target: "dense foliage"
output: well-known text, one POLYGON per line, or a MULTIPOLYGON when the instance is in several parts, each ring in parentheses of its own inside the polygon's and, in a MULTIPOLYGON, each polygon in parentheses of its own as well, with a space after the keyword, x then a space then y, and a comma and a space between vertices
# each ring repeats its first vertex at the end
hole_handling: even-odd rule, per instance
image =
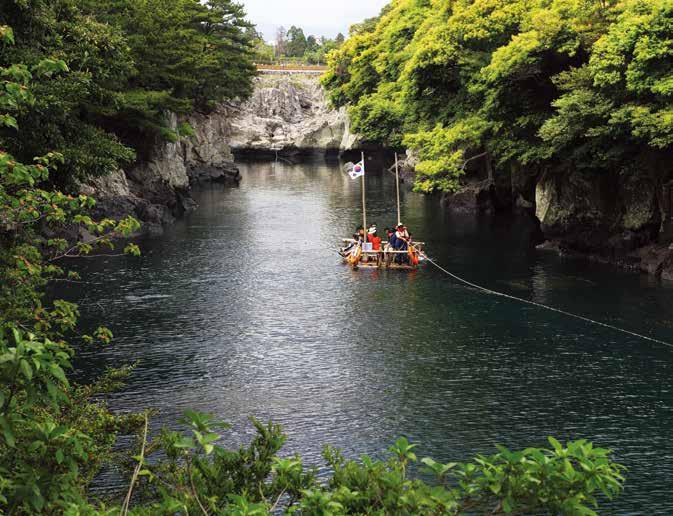
MULTIPOLYGON (((84 488, 108 454, 116 434, 131 418, 117 418, 108 413, 103 403, 92 401, 94 396, 114 386, 125 371, 110 372, 95 386, 77 387, 70 385, 66 374, 74 351, 64 338, 73 334, 77 319, 77 306, 63 301, 45 303, 44 288, 49 282, 78 280, 76 273, 67 274, 62 265, 65 260, 113 246, 113 238, 131 234, 139 225, 134 219, 93 221, 86 213, 93 201, 83 196, 74 197, 42 186, 47 183, 49 172, 63 163, 63 154, 49 152, 24 165, 0 146, 0 432, 0 508, 9 513, 57 512, 68 504, 86 504, 84 488), (90 237, 85 241, 70 243, 60 236, 68 225, 86 229, 90 237)), ((43 59, 31 65, 17 64, 0 68, 0 129, 11 134, 17 130, 17 116, 30 111, 40 102, 32 91, 31 79, 57 82, 70 70, 62 59, 43 59)), ((93 336, 79 336, 83 342, 109 342, 112 334, 101 326, 93 336)), ((0 44, 12 44, 15 33, 8 27, 0 25, 0 44)), ((122 252, 136 255, 139 248, 129 243, 122 252)))
MULTIPOLYGON (((418 160, 416 188, 422 191, 455 191, 468 162, 512 171, 524 167, 554 171, 578 169, 602 173, 632 172, 671 156, 673 117, 671 109, 673 66, 673 2, 666 0, 393 0, 377 19, 363 23, 341 49, 329 55, 329 71, 323 80, 335 105, 349 105, 355 131, 371 142, 412 149, 418 160)), ((663 174, 655 166, 646 173, 663 174)))
POLYGON ((77 332, 78 306, 45 295, 49 285, 81 281, 78 275, 66 268, 67 260, 100 254, 137 256, 141 250, 133 243, 119 243, 139 228, 137 220, 93 220, 88 212, 95 202, 86 196, 65 194, 56 186, 71 177, 102 174, 133 158, 133 152, 124 140, 132 130, 143 133, 160 129, 163 110, 204 109, 230 95, 245 96, 250 84, 247 30, 240 7, 223 0, 201 3, 189 1, 15 1, 0 6, 1 21, 0 34, 0 512, 11 514, 266 514, 276 512, 311 514, 375 513, 428 514, 540 512, 590 513, 600 498, 613 498, 622 490, 622 467, 612 461, 610 452, 580 440, 564 446, 550 438, 551 448, 512 452, 502 447, 494 457, 481 456, 466 464, 442 464, 426 458, 422 462, 435 479, 431 482, 411 478, 408 471, 417 461, 413 444, 402 438, 390 449, 391 459, 381 462, 364 457, 358 462, 345 460, 339 452, 328 448, 324 455, 332 473, 321 479, 297 457, 283 457, 280 453, 286 437, 278 426, 254 422, 257 434, 250 444, 233 451, 217 444, 223 437, 217 430, 227 426, 206 415, 188 412, 182 422, 186 433, 166 430, 154 438, 148 435, 148 414, 119 416, 109 413, 100 396, 118 387, 132 367, 106 371, 94 385, 75 385, 68 379, 75 346, 110 345, 112 333, 102 325, 88 336, 77 332), (141 432, 139 451, 130 461, 128 491, 109 504, 93 499, 86 489, 99 470, 114 459, 112 448, 119 433, 141 432))
POLYGON ((382 461, 365 456, 358 461, 346 460, 339 450, 326 447, 323 455, 330 471, 328 478, 318 478, 316 469, 306 467, 299 456, 280 458, 279 454, 286 438, 278 426, 252 421, 258 433, 249 445, 232 451, 214 443, 222 438, 216 430, 227 426, 204 414, 188 413, 183 421, 188 427, 188 433, 166 431, 153 442, 142 441, 141 450, 148 450, 137 457, 136 478, 140 478, 138 489, 149 513, 184 513, 258 515, 273 513, 321 515, 338 514, 509 514, 513 513, 594 514, 592 508, 598 505, 597 496, 611 498, 620 492, 622 483, 621 468, 610 461, 608 450, 597 448, 584 441, 571 442, 565 447, 550 437, 551 449, 530 448, 520 452, 513 452, 503 447, 494 456, 479 456, 471 463, 439 463, 429 458, 421 459, 422 472, 433 480, 428 482, 412 478, 409 468, 417 468, 416 445, 403 438, 398 439, 389 450, 390 459, 382 461), (157 464, 147 456, 158 452, 169 458, 157 464))
POLYGON ((20 63, 30 68, 47 59, 58 59, 67 65, 69 73, 54 77, 35 76, 31 87, 36 101, 28 108, 24 106, 14 114, 18 130, 1 133, 2 147, 25 163, 47 150, 60 153, 64 160, 55 176, 61 186, 89 175, 103 175, 134 160, 142 141, 159 136, 173 140, 179 136, 167 126, 166 111, 181 113, 210 109, 219 101, 246 96, 251 92, 253 76, 251 30, 241 7, 229 0, 182 0, 169 2, 164 0, 8 0, 0 4, 0 24, 14 28, 15 43, 0 48, 0 66, 9 67, 20 63))

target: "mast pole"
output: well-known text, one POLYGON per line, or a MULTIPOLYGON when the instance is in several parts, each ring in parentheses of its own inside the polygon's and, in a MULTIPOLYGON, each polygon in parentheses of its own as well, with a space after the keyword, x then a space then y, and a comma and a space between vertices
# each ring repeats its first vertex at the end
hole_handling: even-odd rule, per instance
POLYGON ((363 167, 363 171, 365 172, 362 176, 362 197, 363 219, 364 239, 363 246, 367 241, 367 228, 366 205, 366 194, 365 179, 366 175, 365 156, 362 151, 361 156, 363 167))
POLYGON ((395 162, 396 184, 397 206, 397 216, 398 224, 402 223, 401 222, 401 218, 400 197, 399 174, 398 161, 398 156, 395 150, 395 162))

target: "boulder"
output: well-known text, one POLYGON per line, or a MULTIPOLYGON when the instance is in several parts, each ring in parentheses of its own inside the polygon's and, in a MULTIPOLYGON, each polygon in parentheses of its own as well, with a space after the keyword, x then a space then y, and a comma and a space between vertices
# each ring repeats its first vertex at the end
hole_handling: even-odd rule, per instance
POLYGON ((227 162, 217 166, 207 165, 193 166, 188 169, 188 174, 191 183, 213 182, 228 183, 238 183, 241 178, 239 168, 232 162, 227 162))
MULTIPOLYGON (((673 255, 673 251, 667 246, 653 244, 640 249, 637 253, 639 259, 639 266, 641 271, 648 274, 656 276, 661 276, 666 264, 671 263, 673 255)), ((673 268, 666 273, 673 272, 673 268)))

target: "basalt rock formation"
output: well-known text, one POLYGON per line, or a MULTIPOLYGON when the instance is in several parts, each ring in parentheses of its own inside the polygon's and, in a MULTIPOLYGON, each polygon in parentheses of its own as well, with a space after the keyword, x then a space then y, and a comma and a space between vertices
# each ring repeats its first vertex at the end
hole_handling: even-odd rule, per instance
POLYGON ((536 190, 536 213, 544 233, 549 240, 556 241, 562 250, 581 252, 611 261, 624 261, 627 265, 632 252, 657 240, 662 220, 657 198, 657 184, 645 178, 625 177, 615 178, 609 175, 596 175, 576 172, 554 177, 543 176, 538 182, 536 190))
POLYGON ((164 225, 171 223, 179 216, 196 208, 196 204, 190 196, 190 185, 207 181, 236 182, 241 178, 234 162, 234 153, 258 157, 320 152, 337 152, 351 148, 355 143, 345 109, 336 111, 330 107, 317 77, 313 76, 279 74, 260 76, 256 81, 254 93, 248 101, 237 104, 224 105, 209 114, 194 114, 188 117, 169 116, 169 128, 176 130, 185 121, 194 129, 194 135, 174 143, 159 139, 140 145, 139 161, 133 166, 101 178, 92 178, 80 187, 80 191, 97 199, 96 215, 119 218, 128 215, 133 215, 143 222, 143 232, 160 233, 164 225))
POLYGON ((670 244, 670 226, 672 188, 652 178, 661 177, 666 174, 603 174, 578 171, 497 170, 489 177, 484 167, 472 167, 465 178, 460 192, 443 196, 443 203, 448 209, 459 212, 483 213, 524 212, 534 216, 540 227, 540 241, 532 242, 542 250, 552 250, 564 256, 588 257, 593 260, 612 264, 673 280, 673 248, 670 244))
POLYGON ((175 142, 157 140, 147 145, 144 157, 126 170, 121 170, 104 177, 90 179, 87 183, 80 186, 80 192, 93 196, 97 201, 95 215, 117 218, 132 215, 143 223, 143 232, 152 234, 161 233, 164 225, 172 223, 177 217, 196 208, 196 204, 190 194, 190 185, 204 181, 237 182, 240 178, 239 172, 233 161, 233 155, 227 141, 229 133, 227 109, 222 108, 209 115, 195 114, 183 120, 174 115, 170 116, 169 127, 176 129, 181 122, 188 122, 194 131, 194 136, 175 142))
POLYGON ((247 102, 230 108, 230 136, 229 143, 236 154, 253 154, 257 156, 268 154, 288 155, 317 152, 339 152, 353 148, 356 139, 350 132, 350 123, 345 108, 335 110, 330 106, 317 76, 278 74, 276 75, 263 75, 257 78, 253 95, 247 102))

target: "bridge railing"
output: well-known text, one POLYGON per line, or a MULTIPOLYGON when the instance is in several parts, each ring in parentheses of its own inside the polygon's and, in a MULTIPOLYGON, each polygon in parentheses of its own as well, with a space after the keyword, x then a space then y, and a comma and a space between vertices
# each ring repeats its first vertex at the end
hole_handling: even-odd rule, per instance
POLYGON ((324 73, 328 68, 324 65, 314 65, 298 63, 275 63, 271 64, 261 63, 256 63, 256 67, 258 71, 280 71, 303 72, 324 73))

